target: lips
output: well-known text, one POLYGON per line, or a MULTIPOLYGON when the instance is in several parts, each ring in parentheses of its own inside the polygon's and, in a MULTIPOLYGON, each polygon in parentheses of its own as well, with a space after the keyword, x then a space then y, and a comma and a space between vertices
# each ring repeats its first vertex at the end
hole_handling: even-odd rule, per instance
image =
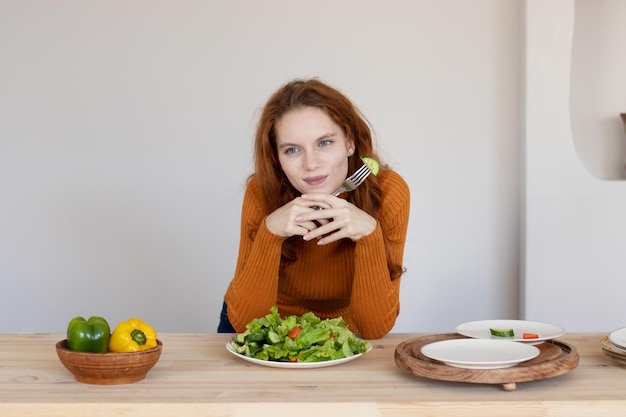
POLYGON ((317 186, 323 184, 327 177, 327 176, 323 175, 325 176, 316 176, 304 178, 303 181, 307 183, 308 185, 313 186, 317 186))

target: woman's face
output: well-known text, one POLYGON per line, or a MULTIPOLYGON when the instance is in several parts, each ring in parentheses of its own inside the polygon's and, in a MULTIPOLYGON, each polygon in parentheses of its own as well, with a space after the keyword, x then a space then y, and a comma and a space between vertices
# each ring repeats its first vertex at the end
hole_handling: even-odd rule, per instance
POLYGON ((354 153, 354 143, 346 138, 341 127, 334 122, 323 110, 315 107, 305 107, 292 110, 284 114, 275 124, 276 139, 279 161, 283 170, 293 187, 301 193, 332 193, 340 186, 347 175, 348 169, 348 157, 354 153))

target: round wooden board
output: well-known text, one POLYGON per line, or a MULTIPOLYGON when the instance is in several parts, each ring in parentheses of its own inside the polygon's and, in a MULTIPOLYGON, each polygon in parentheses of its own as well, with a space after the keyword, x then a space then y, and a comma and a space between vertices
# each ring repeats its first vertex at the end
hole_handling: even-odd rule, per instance
POLYGON ((448 381, 487 384, 502 384, 504 390, 511 391, 516 388, 516 383, 545 379, 564 374, 578 366, 579 356, 575 347, 556 340, 545 341, 534 346, 540 349, 540 354, 533 359, 508 368, 494 369, 467 369, 450 366, 436 360, 431 359, 423 355, 420 350, 424 345, 444 340, 467 338, 457 333, 427 335, 405 341, 401 343, 396 347, 394 356, 396 364, 399 368, 413 375, 434 379, 448 381))

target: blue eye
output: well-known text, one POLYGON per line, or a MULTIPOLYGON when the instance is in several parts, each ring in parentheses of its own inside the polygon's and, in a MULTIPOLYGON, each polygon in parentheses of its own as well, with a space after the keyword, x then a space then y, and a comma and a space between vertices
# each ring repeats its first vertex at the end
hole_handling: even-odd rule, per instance
POLYGON ((325 146, 331 145, 334 142, 330 139, 325 139, 321 141, 320 142, 320 146, 324 147, 325 146))
POLYGON ((284 150, 285 154, 292 154, 297 152, 298 150, 298 149, 294 147, 289 147, 291 148, 287 148, 284 150))

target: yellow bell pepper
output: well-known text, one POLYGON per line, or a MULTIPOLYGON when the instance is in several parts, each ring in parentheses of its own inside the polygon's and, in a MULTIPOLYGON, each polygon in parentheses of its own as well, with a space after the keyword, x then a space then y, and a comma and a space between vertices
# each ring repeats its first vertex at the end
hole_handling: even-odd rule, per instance
POLYGON ((157 333, 150 325, 137 318, 132 318, 124 322, 119 323, 111 335, 109 342, 109 351, 114 352, 134 352, 141 351, 153 348, 157 346, 157 333))

